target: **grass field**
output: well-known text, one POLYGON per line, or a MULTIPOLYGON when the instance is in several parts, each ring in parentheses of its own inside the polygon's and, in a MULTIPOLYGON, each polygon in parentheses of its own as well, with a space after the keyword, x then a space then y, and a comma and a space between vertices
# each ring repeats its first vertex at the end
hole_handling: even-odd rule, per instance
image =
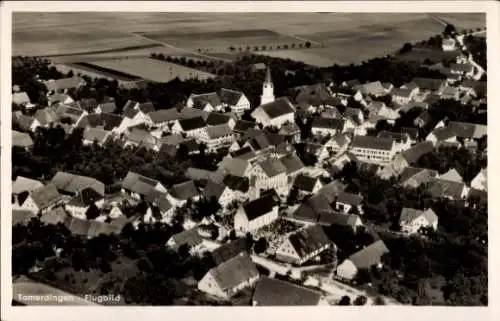
POLYGON ((136 58, 111 59, 107 60, 100 60, 87 64, 107 69, 115 70, 122 73, 142 78, 148 80, 159 82, 167 82, 177 77, 181 79, 193 78, 206 79, 214 77, 214 75, 194 69, 163 61, 161 61, 145 57, 140 57, 136 58))
POLYGON ((422 62, 427 58, 435 62, 440 62, 444 59, 449 60, 455 59, 460 53, 460 51, 448 51, 446 52, 438 49, 424 48, 417 48, 412 49, 411 51, 403 55, 397 55, 398 59, 406 61, 417 61, 422 62))
MULTIPOLYGON (((74 57, 57 57, 58 62, 92 61, 107 58, 128 56, 133 57, 149 56, 151 52, 170 54, 196 54, 198 48, 218 48, 225 51, 231 45, 235 47, 289 43, 311 42, 314 48, 307 50, 275 51, 263 54, 304 60, 308 64, 322 66, 327 65, 353 63, 391 52, 399 48, 406 42, 414 42, 426 39, 443 30, 443 25, 432 19, 425 13, 334 13, 327 14, 309 13, 150 13, 85 13, 14 13, 13 18, 13 55, 40 55, 79 54, 74 57), (161 47, 146 48, 152 44, 165 45, 161 47), (322 42, 325 48, 319 48, 322 42)), ((441 17, 461 28, 473 28, 485 25, 485 14, 439 13, 433 15, 441 17)), ((210 55, 225 54, 216 50, 208 52, 210 55)))

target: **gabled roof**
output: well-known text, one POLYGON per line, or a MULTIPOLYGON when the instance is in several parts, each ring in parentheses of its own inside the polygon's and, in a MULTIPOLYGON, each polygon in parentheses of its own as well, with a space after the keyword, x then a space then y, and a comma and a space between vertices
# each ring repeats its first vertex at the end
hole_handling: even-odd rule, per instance
POLYGON ((450 127, 446 126, 447 127, 440 127, 435 129, 430 133, 432 134, 436 137, 437 141, 443 141, 450 138, 455 137, 457 136, 455 132, 450 127))
POLYGON ((23 192, 30 192, 36 189, 40 188, 44 186, 40 181, 28 178, 21 176, 17 176, 16 180, 12 182, 12 194, 19 194, 23 192))
POLYGON ((104 113, 97 114, 89 114, 83 117, 80 123, 79 122, 79 127, 100 127, 105 130, 109 131, 120 126, 124 119, 122 116, 114 114, 108 113, 104 113))
POLYGON ((26 131, 30 130, 31 125, 32 125, 36 118, 29 116, 19 113, 20 114, 15 114, 13 111, 12 116, 12 122, 18 124, 21 129, 26 131))
POLYGON ((460 199, 463 191, 465 187, 464 183, 450 181, 446 180, 438 179, 431 180, 429 185, 428 192, 434 197, 449 197, 453 199, 460 199))
POLYGON ((400 219, 400 223, 403 224, 409 224, 413 222, 413 221, 422 216, 424 216, 426 220, 427 220, 429 224, 432 224, 438 220, 437 216, 432 209, 428 209, 424 211, 416 209, 410 208, 403 208, 401 214, 400 219))
POLYGON ((58 171, 56 175, 52 178, 51 183, 55 185, 57 189, 62 191, 75 194, 81 191, 86 188, 92 188, 100 194, 104 196, 105 189, 105 185, 101 182, 91 177, 73 174, 66 172, 58 171))
POLYGON ((226 124, 222 124, 224 125, 211 126, 206 128, 206 131, 210 139, 214 139, 222 137, 229 136, 233 134, 233 132, 230 127, 226 124))
POLYGON ((178 119, 180 117, 179 113, 176 108, 170 108, 168 109, 164 109, 151 112, 148 115, 151 119, 154 124, 157 124, 170 121, 174 121, 178 119))
POLYGON ((29 134, 20 132, 13 130, 12 131, 12 146, 23 147, 29 147, 33 145, 34 144, 29 134))
POLYGON ((422 168, 410 167, 406 167, 400 175, 400 182, 404 184, 408 182, 411 178, 413 180, 416 186, 419 186, 430 181, 438 175, 438 172, 433 170, 422 168))
POLYGON ((274 133, 268 132, 264 135, 266 135, 267 140, 271 146, 278 146, 281 144, 285 143, 286 138, 285 137, 284 135, 278 133, 274 133))
POLYGON ((377 136, 381 138, 392 138, 396 143, 403 144, 407 142, 408 142, 409 138, 410 138, 408 134, 404 133, 399 133, 387 131, 381 131, 377 136))
POLYGON ((86 188, 82 190, 74 197, 67 203, 67 205, 79 207, 86 207, 92 205, 90 204, 95 204, 95 203, 103 198, 103 196, 101 195, 92 188, 86 188))
POLYGON ((210 93, 197 94, 193 94, 189 97, 193 100, 193 107, 196 108, 203 108, 208 102, 212 107, 216 107, 221 105, 221 100, 219 96, 216 92, 212 92, 210 93))
POLYGON ((146 195, 150 193, 159 183, 158 181, 150 178, 145 177, 139 174, 129 171, 124 179, 121 184, 121 187, 132 192, 137 193, 141 195, 146 195))
POLYGON ((34 190, 29 194, 39 209, 43 209, 56 203, 60 201, 62 197, 57 190, 56 186, 52 184, 47 185, 34 190))
POLYGON ((326 245, 330 244, 331 242, 320 225, 311 225, 288 235, 288 239, 294 249, 301 258, 305 257, 318 250, 326 245))
POLYGON ((218 265, 223 263, 234 257, 247 250, 248 246, 246 238, 239 238, 235 240, 224 244, 211 252, 211 255, 213 259, 215 264, 218 265))
POLYGON ((250 128, 254 128, 256 124, 255 122, 242 120, 237 120, 235 125, 233 129, 235 132, 242 133, 246 131, 246 130, 250 128))
POLYGON ((295 109, 289 99, 285 97, 280 97, 275 100, 275 101, 264 104, 259 107, 258 108, 263 110, 268 116, 270 119, 276 118, 280 116, 295 112, 295 109))
POLYGON ((268 148, 270 145, 269 140, 268 140, 266 135, 262 133, 263 134, 259 134, 252 138, 248 140, 249 145, 251 146, 253 150, 258 151, 268 148))
POLYGON ((440 79, 426 78, 420 77, 416 77, 412 79, 412 82, 416 83, 420 89, 425 90, 427 90, 436 91, 440 89, 443 84, 444 86, 444 80, 440 79))
POLYGON ((226 188, 226 185, 222 183, 218 183, 211 180, 208 180, 208 182, 204 189, 202 193, 203 197, 209 199, 213 197, 217 199, 220 197, 226 188))
POLYGON ((30 103, 30 99, 27 93, 25 92, 16 92, 12 94, 12 102, 19 105, 26 104, 30 103))
POLYGON ((175 185, 169 190, 169 194, 175 198, 181 200, 186 200, 196 196, 200 194, 199 193, 194 183, 194 181, 190 180, 188 181, 175 185))
POLYGON ((139 144, 143 143, 148 144, 154 144, 156 143, 156 139, 155 137, 151 135, 151 133, 145 130, 137 128, 132 128, 126 136, 126 140, 135 143, 139 144))
POLYGON ((357 206, 361 205, 363 201, 363 197, 352 193, 342 192, 340 192, 337 196, 337 202, 345 204, 349 204, 353 206, 357 206))
POLYGON ((179 123, 183 131, 189 131, 198 129, 206 127, 206 124, 202 117, 194 117, 192 118, 179 120, 179 123))
POLYGON ((319 214, 318 220, 319 224, 324 225, 334 225, 345 226, 349 227, 353 229, 356 227, 356 223, 361 220, 358 215, 350 214, 346 214, 338 212, 324 212, 319 214))
POLYGON ((399 88, 395 88, 391 90, 390 94, 394 97, 406 97, 404 98, 410 97, 412 93, 411 90, 412 89, 399 88))
POLYGON ((287 176, 305 167, 299 157, 293 154, 289 154, 289 155, 284 156, 279 159, 280 161, 286 169, 287 176))
POLYGON ((332 129, 335 130, 343 130, 345 124, 345 120, 344 119, 332 118, 327 118, 317 117, 313 120, 312 124, 312 128, 332 129))
POLYGON ((352 147, 355 148, 377 149, 382 150, 391 150, 394 144, 394 140, 391 138, 381 138, 370 136, 361 136, 357 135, 353 137, 352 143, 352 147))
POLYGON ((37 110, 34 116, 42 126, 45 125, 53 123, 59 121, 59 118, 55 111, 51 108, 46 108, 37 110))
POLYGON ((293 185, 293 187, 298 189, 299 190, 308 192, 312 192, 313 191, 315 186, 318 181, 318 178, 314 178, 310 176, 302 174, 299 174, 295 179, 293 185))
POLYGON ((439 179, 444 180, 452 181, 454 182, 463 183, 463 179, 461 175, 458 173, 456 169, 450 169, 445 173, 439 176, 439 179))
POLYGON ((195 118, 196 117, 202 117, 204 121, 205 120, 207 119, 210 113, 210 112, 205 111, 195 108, 183 108, 180 112, 180 117, 183 119, 195 118))
POLYGON ((223 170, 229 174, 236 176, 242 177, 244 176, 246 171, 249 167, 250 165, 249 161, 239 158, 231 158, 226 157, 222 161, 219 167, 219 169, 223 170))
POLYGON ((321 114, 320 117, 325 118, 341 118, 342 116, 342 115, 338 110, 336 107, 326 108, 321 114))
POLYGON ((256 286, 252 300, 258 306, 315 306, 320 302, 322 294, 317 291, 285 281, 277 279, 273 279, 266 276, 262 276, 256 286))
POLYGON ((363 94, 368 95, 373 95, 377 96, 378 95, 382 95, 386 93, 385 89, 380 81, 374 81, 376 82, 371 82, 359 85, 355 87, 356 89, 360 90, 363 94))
POLYGON ((405 151, 404 150, 401 154, 406 161, 410 164, 414 163, 424 155, 433 151, 434 147, 432 143, 428 141, 418 143, 405 151))
POLYGON ((178 250, 181 246, 186 245, 190 248, 191 248, 198 245, 202 243, 203 239, 198 232, 198 230, 196 227, 191 229, 183 231, 172 236, 170 240, 174 241, 176 243, 173 247, 174 250, 178 250))
POLYGON ((47 224, 57 225, 60 221, 62 224, 68 216, 62 207, 57 207, 42 215, 40 219, 42 223, 47 224))
POLYGON ((246 203, 242 206, 244 212, 249 221, 255 220, 257 218, 270 212, 279 204, 279 200, 278 196, 274 193, 269 193, 257 199, 250 201, 246 203))
POLYGON ((219 286, 222 290, 227 290, 232 289, 241 284, 253 278, 258 277, 259 273, 257 269, 247 253, 243 252, 211 269, 208 273, 210 273, 216 281, 219 286))
POLYGON ((239 101, 244 94, 242 92, 229 89, 222 88, 219 93, 219 97, 221 102, 230 106, 235 106, 239 101))
POLYGON ((211 126, 215 126, 224 124, 228 124, 229 120, 232 119, 228 116, 220 113, 211 112, 206 119, 206 121, 207 125, 211 126))
POLYGON ((343 192, 346 187, 346 185, 337 180, 335 180, 323 186, 318 192, 318 194, 323 196, 327 198, 328 202, 328 203, 332 203, 335 200, 336 196, 343 192))
POLYGON ((419 133, 417 128, 409 127, 402 127, 401 129, 401 133, 403 133, 408 134, 410 138, 414 140, 418 138, 419 133))
POLYGON ((366 269, 370 268, 374 265, 380 263, 381 257, 390 251, 388 249, 382 240, 378 240, 370 245, 355 253, 349 257, 349 260, 356 266, 358 270, 361 269, 366 269))
POLYGON ((249 188, 248 178, 245 178, 231 175, 227 175, 223 180, 223 182, 226 186, 232 190, 234 190, 239 191, 244 193, 248 192, 249 188))
POLYGON ((240 158, 246 160, 252 159, 256 157, 257 155, 253 150, 251 147, 244 147, 240 149, 230 153, 230 156, 233 158, 240 158))
POLYGON ((450 63, 450 69, 453 70, 466 73, 469 72, 473 71, 474 67, 471 63, 461 64, 452 63, 451 65, 450 63))
POLYGON ((176 146, 185 141, 187 139, 183 137, 182 134, 172 134, 170 135, 164 136, 159 139, 159 143, 163 145, 172 145, 176 146))
POLYGON ((258 163, 264 172, 268 177, 274 177, 279 174, 286 173, 287 169, 279 159, 275 158, 268 158, 258 163))
POLYGON ((95 106, 100 108, 102 113, 111 113, 115 112, 117 108, 115 102, 113 101, 109 101, 107 102, 102 102, 97 106, 95 106))
POLYGON ((92 141, 96 141, 99 143, 101 143, 109 136, 110 132, 100 128, 95 128, 89 127, 84 130, 83 137, 85 140, 92 141))
POLYGON ((11 222, 12 226, 16 225, 17 224, 26 224, 33 218, 37 217, 37 215, 33 213, 33 212, 29 210, 25 210, 13 209, 12 211, 11 222))
POLYGON ((450 121, 447 127, 455 133, 458 137, 479 139, 487 135, 487 125, 461 122, 454 121, 450 121))

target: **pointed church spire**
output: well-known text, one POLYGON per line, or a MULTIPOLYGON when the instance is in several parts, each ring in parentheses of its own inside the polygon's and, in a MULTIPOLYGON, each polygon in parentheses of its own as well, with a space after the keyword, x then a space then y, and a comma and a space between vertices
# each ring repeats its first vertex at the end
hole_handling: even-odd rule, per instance
POLYGON ((269 65, 267 65, 267 72, 266 74, 265 83, 270 84, 272 83, 271 73, 269 65))

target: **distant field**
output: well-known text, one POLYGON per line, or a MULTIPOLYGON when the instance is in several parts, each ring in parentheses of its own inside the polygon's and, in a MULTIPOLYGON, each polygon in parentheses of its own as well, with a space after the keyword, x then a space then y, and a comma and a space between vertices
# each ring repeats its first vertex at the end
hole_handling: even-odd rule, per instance
POLYGON ((126 74, 157 82, 167 82, 179 76, 180 80, 191 78, 206 79, 215 77, 212 74, 200 71, 175 64, 148 58, 126 58, 122 59, 99 60, 88 64, 89 65, 116 71, 126 74))
POLYGON ((403 55, 397 55, 398 59, 409 61, 416 61, 423 62, 427 58, 435 62, 440 62, 444 59, 453 59, 459 55, 461 51, 448 51, 446 52, 438 49, 424 48, 413 48, 411 51, 403 55))
MULTIPOLYGON (((277 56, 284 56, 297 59, 304 59, 305 63, 321 66, 325 65, 355 63, 372 57, 386 54, 398 49, 406 42, 414 42, 426 39, 442 31, 443 25, 432 19, 425 13, 333 13, 329 14, 309 13, 180 13, 114 13, 110 12, 92 13, 78 12, 80 13, 14 13, 13 18, 13 55, 38 55, 79 54, 78 60, 70 57, 57 57, 58 62, 90 61, 116 57, 146 57, 152 52, 187 56, 196 55, 198 48, 215 48, 209 55, 214 56, 223 53, 230 46, 238 47, 255 46, 298 43, 309 41, 313 44, 314 49, 262 53, 277 56), (160 42, 165 42, 169 46, 150 48, 145 47, 160 42), (143 46, 143 49, 119 50, 125 48, 143 46), (146 39, 133 33, 146 35, 146 39), (101 52, 114 49, 116 52, 101 52), (325 48, 319 48, 322 42, 325 48)), ((434 16, 441 17, 460 28, 472 28, 485 25, 485 14, 438 13, 434 16)))
POLYGON ((136 76, 117 71, 95 66, 89 63, 72 63, 68 64, 57 64, 56 69, 62 72, 67 73, 72 70, 74 74, 82 73, 80 74, 85 75, 90 77, 97 78, 104 77, 110 79, 116 79, 116 80, 129 82, 130 81, 138 81, 142 78, 136 76))

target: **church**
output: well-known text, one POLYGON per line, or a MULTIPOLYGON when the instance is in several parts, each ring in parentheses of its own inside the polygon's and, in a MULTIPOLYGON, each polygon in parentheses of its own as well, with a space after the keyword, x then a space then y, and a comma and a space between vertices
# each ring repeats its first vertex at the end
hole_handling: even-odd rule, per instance
POLYGON ((275 127, 279 129, 285 124, 294 122, 295 108, 287 97, 280 97, 276 99, 274 95, 274 86, 272 81, 270 68, 268 66, 265 80, 263 84, 263 88, 261 98, 261 104, 253 111, 251 115, 256 121, 264 127, 275 127))

